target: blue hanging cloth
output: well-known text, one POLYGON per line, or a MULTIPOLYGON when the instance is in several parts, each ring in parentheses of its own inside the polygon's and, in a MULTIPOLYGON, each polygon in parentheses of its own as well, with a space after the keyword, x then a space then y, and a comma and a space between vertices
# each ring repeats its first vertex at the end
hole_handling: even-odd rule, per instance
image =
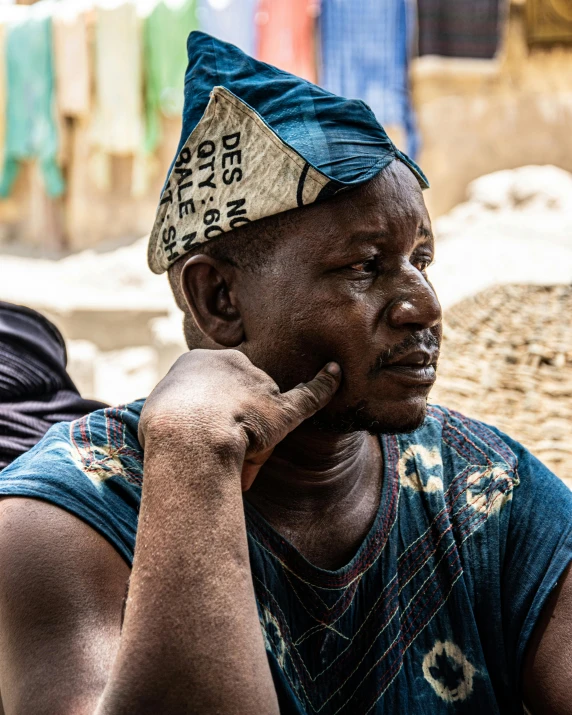
POLYGON ((52 28, 51 19, 43 9, 30 8, 20 20, 9 26, 6 43, 6 68, 7 90, 6 133, 3 170, 0 185, 0 197, 9 196, 22 161, 37 159, 44 179, 47 193, 50 197, 58 197, 64 192, 64 181, 57 162, 58 136, 54 111, 54 74, 52 50, 52 28))
POLYGON ((415 6, 412 0, 323 0, 320 24, 322 59, 321 84, 333 93, 365 101, 371 108, 379 121, 386 126, 399 126, 405 131, 407 139, 407 153, 416 158, 419 142, 409 91, 409 62, 411 43, 415 32, 416 22, 415 6))
POLYGON ((197 16, 199 29, 226 42, 234 44, 247 54, 252 55, 256 54, 256 26, 255 17, 258 4, 258 0, 197 0, 197 16))

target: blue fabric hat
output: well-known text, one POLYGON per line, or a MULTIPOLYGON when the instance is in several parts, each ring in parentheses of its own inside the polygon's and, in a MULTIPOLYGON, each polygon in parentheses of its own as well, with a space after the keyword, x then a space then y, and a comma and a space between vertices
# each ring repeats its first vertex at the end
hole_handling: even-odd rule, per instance
POLYGON ((342 190, 359 185, 371 179, 396 158, 405 163, 416 176, 422 188, 428 187, 427 179, 415 163, 395 147, 366 104, 334 95, 311 83, 248 56, 236 47, 200 32, 192 32, 187 41, 189 63, 185 79, 185 100, 181 141, 162 193, 149 245, 149 265, 154 272, 161 273, 196 245, 213 239, 246 223, 330 197, 342 190))

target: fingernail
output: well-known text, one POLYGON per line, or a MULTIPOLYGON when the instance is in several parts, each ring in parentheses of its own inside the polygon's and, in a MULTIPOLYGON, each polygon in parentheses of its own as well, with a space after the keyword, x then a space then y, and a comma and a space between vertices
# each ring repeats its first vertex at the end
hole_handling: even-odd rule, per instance
POLYGON ((340 366, 336 363, 335 362, 331 362, 326 366, 325 371, 334 376, 338 376, 340 374, 341 370, 340 366))

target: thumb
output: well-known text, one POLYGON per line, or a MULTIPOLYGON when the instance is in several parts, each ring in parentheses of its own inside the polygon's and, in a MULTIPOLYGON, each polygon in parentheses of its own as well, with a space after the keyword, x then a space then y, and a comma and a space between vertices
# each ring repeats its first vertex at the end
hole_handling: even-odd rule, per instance
POLYGON ((294 417, 292 429, 297 426, 320 410, 330 401, 340 385, 341 379, 341 368, 336 362, 330 362, 309 382, 300 384, 291 390, 281 395, 283 399, 294 417))

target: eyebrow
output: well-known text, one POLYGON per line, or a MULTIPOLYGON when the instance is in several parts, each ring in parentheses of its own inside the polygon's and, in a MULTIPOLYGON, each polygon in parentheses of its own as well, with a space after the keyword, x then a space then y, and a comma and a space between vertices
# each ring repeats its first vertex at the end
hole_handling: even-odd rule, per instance
MULTIPOLYGON (((378 230, 374 231, 361 231, 350 235, 349 240, 353 243, 359 243, 369 241, 373 242, 377 240, 390 238, 392 232, 384 230, 378 230)), ((418 227, 417 232, 418 236, 428 240, 434 241, 434 235, 431 230, 425 225, 423 224, 418 227)))
POLYGON ((434 240, 434 236, 432 232, 428 227, 424 225, 420 225, 417 232, 419 236, 430 240, 434 240))
POLYGON ((353 243, 360 243, 369 241, 373 242, 380 239, 386 239, 390 237, 390 232, 382 230, 377 230, 375 231, 360 231, 352 234, 347 238, 353 243))

